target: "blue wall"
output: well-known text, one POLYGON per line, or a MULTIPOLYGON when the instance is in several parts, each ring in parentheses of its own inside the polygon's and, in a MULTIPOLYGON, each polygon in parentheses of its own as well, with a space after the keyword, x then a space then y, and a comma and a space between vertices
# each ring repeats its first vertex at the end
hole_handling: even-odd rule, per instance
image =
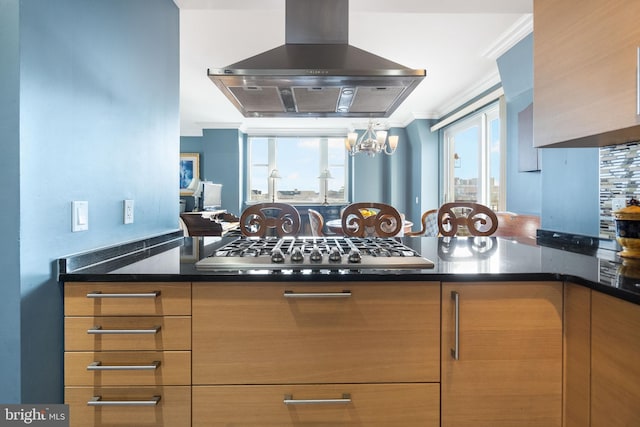
MULTIPOLYGON (((9 1, 8 16, 4 11, 8 0, 2 0, 2 23, 18 29, 20 48, 19 62, 9 45, 10 68, 3 64, 2 71, 19 68, 20 97, 19 135, 2 125, 4 151, 19 165, 20 182, 13 186, 3 186, 3 200, 12 203, 5 209, 10 216, 19 213, 19 242, 10 232, 4 234, 2 253, 11 255, 19 246, 19 266, 2 271, 9 279, 19 273, 19 282, 8 285, 15 291, 0 302, 0 311, 5 317, 0 336, 15 340, 16 330, 20 331, 20 361, 15 360, 16 349, 0 355, 1 402, 48 403, 62 402, 63 313, 61 288, 56 279, 55 260, 65 255, 177 229, 178 198, 179 106, 179 18, 177 6, 170 0, 147 1, 143 0, 35 0, 9 1), (71 204, 72 200, 87 200, 89 204, 89 231, 71 233, 71 204), (123 225, 123 199, 135 199, 135 223, 123 225), (19 3, 19 16, 13 11, 19 3), (18 189, 21 199, 17 204, 18 189), (14 312, 19 305, 19 316, 14 312)), ((14 109, 2 97, 2 116, 14 109)), ((18 170, 14 167, 2 172, 17 176, 18 170)), ((3 37, 2 59, 6 55, 3 37)))
POLYGON ((507 102, 507 209, 519 213, 540 214, 543 229, 595 236, 599 235, 599 167, 598 148, 542 148, 541 172, 518 172, 517 141, 517 114, 533 100, 533 35, 529 35, 498 59, 498 64, 507 102))
POLYGON ((541 215, 541 175, 540 171, 526 172, 518 172, 519 155, 518 150, 518 113, 525 109, 533 100, 533 35, 530 34, 507 52, 497 59, 498 66, 505 95, 507 124, 507 169, 506 210, 523 214, 541 215))
POLYGON ((222 207, 231 213, 239 216, 242 210, 244 177, 242 173, 243 145, 243 135, 238 129, 204 129, 202 137, 180 137, 180 152, 189 152, 200 153, 200 179, 222 184, 222 207))
POLYGON ((440 165, 441 151, 437 132, 432 133, 429 128, 437 121, 433 120, 418 119, 413 121, 407 126, 406 131, 412 151, 409 161, 411 173, 411 177, 408 183, 408 201, 407 218, 414 222, 413 230, 420 230, 419 223, 423 212, 436 208, 440 205, 440 192, 441 180, 440 165), (418 196, 418 203, 414 202, 418 196))
POLYGON ((0 223, 0 233, 3 237, 1 243, 0 271, 2 271, 2 282, 0 286, 0 385, 0 402, 19 402, 20 398, 20 266, 20 208, 19 125, 19 0, 0 0, 0 142, 0 178, 3 183, 0 192, 3 209, 3 219, 0 223))

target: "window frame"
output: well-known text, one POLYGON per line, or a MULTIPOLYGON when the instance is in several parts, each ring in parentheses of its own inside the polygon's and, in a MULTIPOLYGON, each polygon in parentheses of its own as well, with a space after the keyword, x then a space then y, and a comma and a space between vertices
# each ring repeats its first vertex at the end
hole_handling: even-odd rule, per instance
MULTIPOLYGON (((267 153, 268 161, 266 165, 267 171, 267 196, 268 201, 283 202, 299 205, 317 205, 324 204, 326 194, 328 204, 343 204, 347 203, 349 192, 349 169, 350 165, 348 155, 343 142, 340 143, 344 162, 340 164, 330 164, 329 159, 329 139, 346 139, 346 135, 327 134, 319 136, 315 134, 311 135, 286 133, 282 135, 272 135, 268 136, 256 134, 247 136, 247 156, 245 177, 247 184, 245 195, 245 204, 251 204, 258 203, 266 200, 257 200, 252 193, 252 187, 253 168, 259 165, 254 165, 252 158, 254 139, 267 139, 267 153), (271 171, 278 168, 277 159, 278 141, 295 138, 304 139, 317 139, 319 143, 318 183, 316 189, 318 194, 317 198, 296 200, 288 199, 279 199, 277 191, 273 195, 274 189, 271 178, 268 178, 271 171), (344 184, 343 199, 328 198, 330 186, 325 184, 319 177, 321 172, 332 167, 339 167, 343 169, 342 180, 344 184)), ((332 176, 333 180, 341 177, 332 176)))
POLYGON ((490 124, 492 120, 499 119, 499 140, 500 154, 498 196, 497 210, 502 211, 506 210, 506 124, 504 95, 475 111, 462 117, 450 124, 442 128, 443 154, 443 203, 455 201, 455 164, 454 153, 455 149, 451 141, 454 135, 478 125, 480 131, 478 168, 480 181, 478 185, 477 202, 491 207, 491 160, 490 156, 491 144, 491 128, 490 124))

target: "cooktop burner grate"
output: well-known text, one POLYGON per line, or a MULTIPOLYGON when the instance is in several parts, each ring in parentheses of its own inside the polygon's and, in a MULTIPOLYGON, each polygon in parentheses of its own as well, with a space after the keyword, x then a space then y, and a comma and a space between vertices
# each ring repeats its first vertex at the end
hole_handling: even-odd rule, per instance
POLYGON ((195 263, 198 270, 223 270, 266 269, 273 270, 292 269, 296 270, 309 269, 328 269, 332 270, 345 269, 355 270, 366 269, 412 269, 433 268, 434 264, 394 238, 309 237, 262 238, 248 237, 241 237, 220 248, 212 256, 195 263))

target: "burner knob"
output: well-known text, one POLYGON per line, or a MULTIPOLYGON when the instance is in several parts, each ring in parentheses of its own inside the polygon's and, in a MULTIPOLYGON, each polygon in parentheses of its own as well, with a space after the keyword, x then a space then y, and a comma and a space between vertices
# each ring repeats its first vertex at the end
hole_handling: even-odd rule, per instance
POLYGON ((361 261, 361 255, 359 251, 355 249, 352 249, 348 255, 348 262, 351 263, 360 263, 361 261))
POLYGON ((271 261, 274 263, 283 263, 284 261, 284 255, 282 251, 278 248, 271 250, 271 261))
POLYGON ((315 262, 321 262, 322 260, 322 254, 318 247, 316 246, 314 246, 310 253, 310 261, 315 262))
POLYGON ((335 247, 331 249, 329 256, 329 261, 334 262, 339 262, 342 260, 340 250, 336 247, 335 247))
POLYGON ((300 262, 304 261, 304 256, 302 250, 299 248, 294 248, 291 255, 291 261, 294 262, 300 262))

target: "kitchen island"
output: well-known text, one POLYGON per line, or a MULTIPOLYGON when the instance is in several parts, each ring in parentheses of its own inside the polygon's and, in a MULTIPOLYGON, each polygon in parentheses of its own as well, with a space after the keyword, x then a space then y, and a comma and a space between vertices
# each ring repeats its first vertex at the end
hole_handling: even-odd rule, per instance
POLYGON ((218 425, 292 426, 315 422, 319 425, 488 426, 513 425, 544 426, 579 425, 590 418, 594 426, 611 405, 616 405, 617 426, 638 417, 638 371, 629 357, 640 343, 640 292, 629 266, 624 266, 611 242, 568 249, 565 241, 555 247, 527 244, 503 238, 402 238, 403 243, 434 263, 432 269, 333 269, 201 271, 195 263, 212 254, 230 238, 182 237, 174 233, 61 260, 60 278, 65 290, 65 400, 70 404, 72 425, 126 425, 134 416, 143 425, 201 426, 218 425))

